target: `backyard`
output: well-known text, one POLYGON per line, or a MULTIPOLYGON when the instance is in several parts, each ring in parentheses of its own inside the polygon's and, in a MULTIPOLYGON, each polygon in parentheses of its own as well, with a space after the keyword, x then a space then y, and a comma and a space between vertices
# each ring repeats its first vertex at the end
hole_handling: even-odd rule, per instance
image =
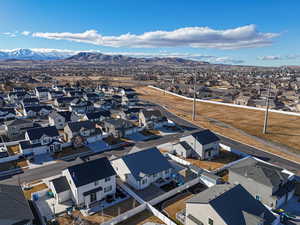
POLYGON ((122 222, 117 224, 118 225, 141 225, 146 223, 149 222, 160 224, 164 224, 159 218, 155 217, 152 213, 147 210, 145 210, 140 213, 137 214, 122 222))
POLYGON ((39 183, 41 184, 33 185, 32 187, 25 190, 23 190, 24 195, 26 199, 31 200, 31 194, 37 192, 48 188, 48 186, 44 183, 39 183))

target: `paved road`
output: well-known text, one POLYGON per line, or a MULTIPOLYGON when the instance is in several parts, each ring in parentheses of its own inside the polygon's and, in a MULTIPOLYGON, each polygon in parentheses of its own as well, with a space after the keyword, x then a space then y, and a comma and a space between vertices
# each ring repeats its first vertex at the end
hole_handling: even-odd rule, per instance
MULTIPOLYGON (((37 180, 51 176, 59 174, 61 171, 69 166, 81 163, 84 161, 79 158, 72 161, 60 161, 56 163, 33 169, 27 170, 20 174, 9 177, 3 177, 0 183, 15 184, 37 180)), ((228 138, 220 135, 218 135, 222 143, 230 147, 262 159, 269 162, 299 174, 300 168, 300 164, 284 159, 280 157, 250 146, 228 138)), ((171 120, 180 126, 185 128, 186 132, 170 135, 168 135, 161 138, 149 141, 136 143, 137 148, 145 148, 155 146, 172 141, 173 140, 196 130, 203 130, 203 128, 197 126, 169 112, 161 106, 156 106, 171 120)), ((128 147, 122 150, 118 150, 110 151, 90 156, 90 160, 95 159, 102 157, 110 157, 114 155, 118 157, 128 153, 132 147, 128 147)))

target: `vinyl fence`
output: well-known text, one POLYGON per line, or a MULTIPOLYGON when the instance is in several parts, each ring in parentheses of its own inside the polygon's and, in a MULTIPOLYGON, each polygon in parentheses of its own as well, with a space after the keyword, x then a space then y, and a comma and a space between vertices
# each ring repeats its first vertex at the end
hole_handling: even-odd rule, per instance
MULTIPOLYGON (((227 106, 241 108, 249 109, 254 110, 265 111, 265 109, 261 108, 246 106, 233 104, 227 103, 218 102, 207 100, 200 99, 196 99, 196 101, 201 102, 215 104, 227 106)), ((164 92, 178 97, 183 98, 187 100, 193 100, 193 98, 188 97, 184 96, 168 91, 161 89, 157 87, 151 86, 153 85, 148 85, 148 87, 164 92)), ((293 112, 289 112, 276 110, 270 109, 269 111, 271 112, 283 114, 288 115, 296 116, 300 116, 300 113, 293 112)))

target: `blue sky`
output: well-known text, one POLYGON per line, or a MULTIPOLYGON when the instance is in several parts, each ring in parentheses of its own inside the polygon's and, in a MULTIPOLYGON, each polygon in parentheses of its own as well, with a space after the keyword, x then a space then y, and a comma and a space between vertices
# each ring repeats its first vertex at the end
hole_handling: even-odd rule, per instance
POLYGON ((212 1, 196 0, 184 1, 154 0, 150 1, 136 0, 38 0, 0 0, 0 49, 31 48, 67 49, 76 51, 95 50, 107 53, 121 53, 137 55, 180 56, 227 63, 240 63, 254 65, 300 65, 300 47, 299 43, 300 29, 300 0, 294 0, 287 1, 281 0, 218 0, 212 1))

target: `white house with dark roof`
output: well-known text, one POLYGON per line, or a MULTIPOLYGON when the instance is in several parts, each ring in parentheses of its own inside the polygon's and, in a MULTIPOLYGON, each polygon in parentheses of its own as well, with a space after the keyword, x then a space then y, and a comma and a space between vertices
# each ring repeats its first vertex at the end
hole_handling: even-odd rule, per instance
POLYGON ((215 185, 210 188, 203 191, 186 201, 185 220, 185 225, 257 225, 275 225, 279 224, 279 217, 277 217, 266 208, 262 203, 258 201, 245 189, 241 185, 225 184, 218 185, 215 185))
POLYGON ((228 181, 235 184, 240 184, 258 200, 269 207, 274 208, 278 208, 282 205, 290 200, 294 196, 295 190, 295 176, 292 172, 263 161, 256 158, 252 157, 250 158, 245 158, 229 168, 229 172, 228 181))
POLYGON ((64 129, 65 125, 70 122, 74 122, 79 120, 79 116, 76 115, 76 113, 68 111, 54 111, 50 113, 48 119, 49 117, 49 125, 54 126, 58 129, 60 130, 64 129))
POLYGON ((199 131, 195 132, 190 135, 183 137, 181 137, 178 144, 174 145, 173 152, 174 152, 178 155, 187 158, 191 157, 196 158, 198 158, 204 160, 210 160, 219 155, 219 148, 220 140, 214 133, 209 130, 202 130, 204 131, 199 131))
POLYGON ((38 105, 34 106, 30 106, 24 107, 23 113, 24 115, 25 116, 30 118, 35 117, 47 117, 53 110, 52 106, 46 105, 38 105))
POLYGON ((21 152, 25 155, 35 154, 51 153, 61 151, 62 145, 58 131, 55 126, 51 126, 47 127, 42 127, 30 129, 26 131, 25 136, 25 141, 20 141, 19 144, 21 152))
POLYGON ((52 181, 53 193, 57 196, 57 201, 67 200, 72 199, 77 206, 87 208, 91 208, 95 206, 108 197, 113 197, 116 191, 116 174, 108 159, 106 158, 101 158, 94 160, 72 166, 62 171, 62 176, 65 178, 60 178, 60 180, 52 181), (66 194, 59 194, 64 192, 66 194))
POLYGON ((84 114, 90 112, 92 112, 94 109, 93 103, 92 103, 89 101, 87 101, 82 98, 75 98, 74 100, 70 102, 69 110, 72 111, 73 111, 79 114, 84 114))
POLYGON ((137 190, 140 190, 145 188, 157 181, 160 180, 164 183, 171 181, 171 177, 173 170, 173 168, 169 161, 163 156, 157 148, 151 148, 139 151, 123 156, 123 157, 112 160, 111 163, 116 172, 122 181, 127 183, 137 190))
POLYGON ((156 109, 144 109, 139 112, 139 126, 144 127, 146 127, 150 129, 162 127, 163 125, 167 125, 168 123, 168 122, 167 118, 163 115, 161 111, 156 109))
POLYGON ((112 116, 111 115, 110 111, 106 110, 99 110, 99 111, 87 113, 85 115, 83 118, 85 120, 89 120, 94 122, 98 122, 102 121, 106 119, 108 119, 112 116))
POLYGON ((41 100, 47 100, 48 98, 49 89, 46 87, 36 87, 35 90, 36 96, 41 100))

